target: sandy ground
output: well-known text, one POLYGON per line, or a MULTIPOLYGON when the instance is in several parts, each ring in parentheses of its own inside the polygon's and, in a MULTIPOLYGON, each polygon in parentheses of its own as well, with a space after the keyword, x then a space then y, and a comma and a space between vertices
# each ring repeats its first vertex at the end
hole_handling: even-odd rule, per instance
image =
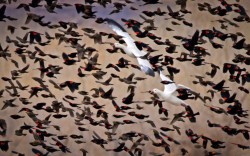
MULTIPOLYGON (((181 155, 180 149, 183 147, 189 151, 188 155, 204 155, 204 148, 195 148, 186 135, 185 130, 191 128, 195 133, 204 135, 214 139, 220 140, 225 142, 226 148, 215 150, 208 145, 207 151, 216 151, 228 156, 245 156, 249 155, 249 150, 242 150, 229 142, 239 143, 245 145, 249 145, 250 143, 240 134, 236 136, 229 136, 220 129, 207 127, 207 120, 231 127, 240 128, 244 128, 244 126, 235 125, 232 115, 217 114, 211 111, 199 100, 187 100, 195 112, 200 112, 196 123, 190 123, 186 118, 184 123, 180 121, 174 124, 181 128, 181 136, 176 132, 168 132, 167 134, 180 142, 181 146, 170 143, 171 153, 167 154, 163 148, 152 147, 151 142, 142 141, 146 145, 141 147, 145 156, 151 152, 164 153, 164 155, 181 155)), ((212 55, 206 57, 206 61, 217 65, 221 68, 213 79, 204 74, 212 69, 210 65, 206 65, 197 67, 188 62, 180 62, 175 59, 174 67, 179 68, 181 72, 175 75, 174 81, 187 86, 204 96, 209 96, 207 90, 211 88, 192 84, 192 82, 195 78, 190 75, 196 75, 205 76, 205 80, 210 80, 216 83, 223 79, 228 80, 229 74, 223 74, 222 69, 225 62, 232 63, 235 54, 244 54, 244 50, 236 50, 231 47, 233 43, 230 39, 223 42, 216 40, 216 42, 224 45, 223 49, 215 49, 208 43, 202 46, 212 55)), ((200 12, 197 8, 197 1, 188 1, 187 8, 193 12, 184 16, 186 20, 193 23, 192 28, 183 25, 175 26, 171 24, 170 20, 164 20, 165 17, 155 16, 155 24, 158 29, 152 32, 159 36, 161 36, 163 40, 168 39, 174 43, 181 45, 181 42, 173 38, 174 35, 180 35, 185 37, 189 37, 197 30, 216 28, 220 30, 220 23, 211 21, 217 20, 223 18, 218 16, 213 16, 207 12, 200 12), (166 31, 165 27, 170 27, 176 31, 170 32, 166 31)), ((135 76, 148 78, 145 81, 137 81, 134 100, 139 101, 150 100, 150 95, 141 93, 156 88, 163 90, 163 86, 160 82, 160 78, 157 73, 154 78, 147 76, 142 72, 132 68, 126 69, 122 69, 119 73, 112 69, 106 69, 107 64, 112 63, 116 63, 121 56, 136 64, 135 60, 121 53, 110 54, 105 49, 112 47, 109 45, 102 45, 96 44, 85 35, 79 43, 82 44, 86 43, 87 46, 97 48, 99 55, 98 62, 103 71, 109 72, 102 78, 105 80, 113 73, 117 74, 121 77, 125 77, 134 72, 135 76)), ((61 141, 70 149, 71 153, 66 153, 58 152, 48 155, 72 155, 76 156, 81 155, 78 149, 83 148, 87 150, 89 155, 93 156, 102 155, 129 155, 125 152, 115 153, 111 152, 107 152, 99 146, 91 142, 93 131, 97 132, 100 136, 106 139, 107 137, 104 133, 106 129, 100 126, 93 127, 86 121, 84 127, 91 131, 85 132, 80 132, 74 122, 74 118, 69 116, 62 119, 55 119, 51 117, 51 124, 60 125, 62 131, 57 131, 51 127, 46 131, 54 134, 61 135, 68 135, 75 134, 84 136, 85 144, 76 144, 72 138, 61 141)), ((46 102, 48 107, 54 99, 45 99, 40 96, 28 99, 33 103, 24 107, 18 99, 15 102, 19 107, 1 110, 0 118, 5 119, 8 127, 6 136, 1 138, 0 140, 11 140, 9 152, 0 151, 0 156, 10 156, 12 150, 18 151, 27 155, 34 155, 31 151, 33 147, 28 143, 34 140, 33 136, 29 134, 19 137, 14 135, 16 130, 24 123, 35 126, 34 122, 23 112, 19 114, 26 116, 24 119, 14 120, 8 116, 15 114, 23 107, 33 108, 31 107, 39 102, 46 102)), ((45 65, 51 64, 61 66, 64 68, 54 81, 61 83, 67 80, 70 80, 81 83, 79 90, 88 91, 90 96, 94 93, 90 89, 102 87, 107 91, 111 86, 106 87, 96 83, 96 79, 92 76, 81 78, 77 76, 77 70, 79 66, 84 66, 85 59, 73 66, 65 66, 61 57, 62 52, 70 53, 76 51, 64 43, 58 46, 58 40, 53 40, 49 46, 39 46, 44 52, 60 56, 59 60, 45 57, 45 65)), ((77 22, 80 34, 84 34, 81 28, 88 27, 92 27, 98 32, 102 31, 106 32, 115 33, 105 24, 96 24, 93 19, 86 20, 80 17, 73 6, 60 10, 56 10, 57 14, 48 14, 44 8, 31 9, 31 12, 46 16, 43 21, 50 21, 56 23, 61 20, 68 22, 77 22)), ((166 5, 170 5, 174 11, 180 8, 175 5, 173 0, 162 0, 163 4, 150 5, 139 7, 140 1, 136 1, 132 4, 128 4, 120 13, 109 15, 113 6, 109 5, 105 8, 96 4, 94 10, 98 12, 96 16, 113 18, 123 25, 120 18, 132 18, 142 22, 143 21, 139 16, 142 10, 155 11, 159 6, 163 11, 167 11, 166 5), (129 10, 131 5, 139 9, 138 11, 129 10)), ((18 10, 14 9, 23 1, 19 1, 7 7, 6 14, 18 18, 17 21, 0 23, 2 48, 8 45, 5 41, 7 35, 14 40, 16 36, 23 37, 26 32, 19 28, 24 25, 27 15, 22 9, 18 10), (7 25, 13 25, 18 29, 11 35, 7 29, 7 25)), ((133 119, 137 124, 119 126, 114 137, 115 138, 126 132, 134 131, 143 133, 154 139, 152 127, 148 124, 132 117, 127 116, 123 119, 133 119)), ((163 115, 158 115, 158 108, 151 105, 139 103, 144 109, 135 112, 151 115, 149 119, 154 121, 158 131, 160 127, 171 127, 170 120, 166 121, 159 120, 163 115)), ((39 67, 39 65, 28 59, 27 64, 31 64, 27 73, 22 75, 19 81, 23 84, 32 87, 40 85, 31 78, 34 77, 39 77, 39 71, 34 69, 39 67)), ((239 84, 228 81, 224 84, 229 87, 232 95, 236 91, 237 98, 242 104, 245 111, 250 109, 249 103, 250 97, 237 89, 239 84)), ((66 95, 77 96, 76 103, 80 103, 84 98, 76 92, 72 94, 67 87, 62 92, 56 89, 48 82, 49 78, 45 77, 44 79, 52 92, 56 95, 57 100, 63 102, 65 106, 69 105, 61 99, 66 95)), ((127 90, 128 85, 113 78, 114 95, 117 103, 121 104, 122 98, 128 95, 127 90)), ((165 46, 159 46, 155 44, 149 39, 139 39, 132 35, 137 40, 145 42, 158 51, 152 54, 153 56, 158 54, 169 55, 175 58, 179 56, 181 52, 187 52, 182 46, 177 47, 178 53, 172 54, 168 54, 164 51, 165 46)), ((117 114, 110 100, 106 100, 101 98, 92 98, 98 103, 106 106, 102 109, 109 113, 109 122, 124 120, 112 118, 112 114, 117 114)), ((243 32, 248 43, 250 37, 249 24, 244 22, 239 24, 238 28, 228 26, 228 30, 221 30, 225 33, 243 32)), ((0 58, 0 70, 1 76, 10 77, 10 71, 16 68, 11 62, 0 58)), ((53 36, 58 30, 50 30, 45 27, 40 27, 37 23, 31 22, 26 26, 33 30, 43 33, 46 31, 53 36)), ((182 108, 165 103, 163 106, 169 110, 169 119, 173 118, 173 114, 180 112, 182 108)), ((20 68, 26 66, 14 52, 16 46, 9 44, 9 50, 12 54, 12 59, 18 61, 20 68)), ((214 99, 209 104, 226 108, 228 104, 220 105, 218 101, 220 97, 220 93, 216 93, 214 99)), ((34 110, 40 120, 44 118, 49 114, 47 112, 34 110)), ((105 146, 108 150, 117 147, 119 141, 114 141, 105 146)), ((6 91, 0 100, 3 106, 3 101, 11 98, 6 91)), ((250 4, 249 0, 242 0, 241 4, 246 8, 249 8, 250 4)), ((29 97, 28 91, 20 91, 20 97, 29 97)), ((0 80, 0 89, 4 89, 8 83, 0 80)), ((82 105, 81 108, 86 107, 90 107, 94 114, 94 119, 101 120, 95 117, 96 110, 89 106, 82 105)), ((208 1, 214 6, 220 4, 216 0, 208 1)), ((115 40, 104 37, 103 41, 115 42, 115 40)), ((236 14, 230 13, 227 18, 232 19, 236 14)), ((49 137, 46 141, 47 144, 54 143, 49 137)), ((34 45, 30 45, 28 49, 34 52, 34 45)), ((129 147, 133 144, 128 140, 125 145, 129 147)), ((243 64, 239 64, 240 67, 244 67, 248 70, 250 68, 243 64)), ((39 147, 34 147, 45 153, 46 151, 39 147)), ((75 0, 74 3, 82 3, 82 1, 75 0)), ((244 86, 249 89, 249 83, 244 86)), ((75 112, 82 112, 75 108, 75 112)), ((129 106, 136 108, 135 104, 129 106)), ((167 69, 163 73, 168 74, 167 69)), ((232 0, 227 3, 236 2, 232 0)), ((127 31, 132 34, 132 30, 127 31)), ((201 139, 197 142, 202 143, 201 139)), ((201 0, 200 3, 205 2, 201 0)))

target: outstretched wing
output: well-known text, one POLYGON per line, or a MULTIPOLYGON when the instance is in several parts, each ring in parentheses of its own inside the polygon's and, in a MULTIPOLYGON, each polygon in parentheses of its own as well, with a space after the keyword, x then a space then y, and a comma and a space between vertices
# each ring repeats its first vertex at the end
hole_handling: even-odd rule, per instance
POLYGON ((124 41, 126 42, 127 46, 136 57, 142 71, 148 75, 153 76, 154 76, 154 72, 148 60, 140 58, 141 56, 145 56, 147 53, 144 51, 140 51, 137 47, 134 42, 135 42, 122 26, 115 21, 111 19, 106 18, 106 20, 110 26, 118 35, 122 36, 124 41))
POLYGON ((114 31, 119 35, 123 37, 123 39, 126 43, 130 50, 131 49, 133 53, 136 57, 138 57, 143 56, 147 54, 146 52, 142 51, 139 50, 136 46, 134 42, 135 42, 133 38, 131 38, 131 37, 121 25, 112 19, 106 18, 105 20, 107 21, 109 25, 112 29, 114 31))
POLYGON ((189 42, 190 44, 195 45, 197 44, 199 37, 199 30, 196 30, 196 31, 192 37, 192 38, 189 42))
POLYGON ((164 81, 171 82, 169 83, 164 85, 164 93, 172 93, 176 91, 177 87, 175 83, 169 78, 165 76, 162 72, 161 70, 160 72, 160 76, 163 82, 164 81))
POLYGON ((170 6, 168 4, 167 8, 169 12, 169 13, 173 13, 173 12, 170 6))
POLYGON ((177 85, 177 89, 187 89, 192 91, 192 89, 183 85, 179 84, 177 85))

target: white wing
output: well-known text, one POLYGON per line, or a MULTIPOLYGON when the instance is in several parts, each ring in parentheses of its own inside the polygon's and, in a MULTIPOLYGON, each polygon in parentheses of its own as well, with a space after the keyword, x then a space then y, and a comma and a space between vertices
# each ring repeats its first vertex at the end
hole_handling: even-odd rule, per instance
POLYGON ((154 76, 154 72, 148 60, 140 58, 141 57, 146 55, 147 53, 144 51, 140 51, 136 46, 133 39, 131 37, 122 26, 115 21, 111 19, 106 19, 109 25, 112 29, 114 31, 119 35, 122 36, 127 45, 127 47, 136 57, 142 71, 148 75, 155 77, 154 76))
MULTIPOLYGON (((172 93, 176 91, 177 87, 175 83, 172 83, 164 85, 164 93, 172 93)), ((161 70, 160 72, 160 76, 163 82, 164 81, 173 82, 170 78, 166 77, 162 72, 161 70)))
POLYGON ((139 50, 136 46, 134 42, 135 42, 133 38, 131 38, 131 37, 121 25, 115 21, 111 19, 106 18, 106 22, 107 21, 109 25, 112 29, 114 31, 119 35, 123 37, 123 39, 126 43, 128 48, 132 50, 130 51, 137 57, 143 56, 147 54, 146 52, 142 51, 139 50))
POLYGON ((192 90, 192 89, 183 85, 179 84, 177 86, 177 90, 180 89, 185 89, 192 90))

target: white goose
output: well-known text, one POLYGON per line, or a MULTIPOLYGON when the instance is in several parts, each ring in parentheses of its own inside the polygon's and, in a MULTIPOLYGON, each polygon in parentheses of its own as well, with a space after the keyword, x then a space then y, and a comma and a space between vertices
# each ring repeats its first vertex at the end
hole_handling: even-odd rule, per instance
POLYGON ((183 88, 186 89, 191 89, 183 85, 179 84, 176 85, 171 79, 167 77, 160 71, 160 76, 162 81, 166 82, 167 84, 164 85, 164 91, 162 91, 158 89, 153 89, 153 93, 157 95, 160 99, 165 101, 171 104, 178 106, 184 106, 184 107, 188 106, 188 104, 182 100, 177 97, 177 93, 176 90, 179 89, 183 88))
POLYGON ((130 57, 137 58, 137 60, 139 64, 142 71, 148 75, 153 76, 155 75, 150 63, 149 62, 148 60, 143 58, 147 53, 145 51, 141 50, 139 50, 136 46, 134 42, 135 42, 122 26, 115 21, 111 19, 106 18, 105 20, 106 20, 109 25, 112 29, 114 31, 119 35, 122 36, 124 41, 126 42, 127 46, 123 45, 119 43, 115 43, 114 46, 118 48, 123 49, 125 53, 129 55, 130 57))

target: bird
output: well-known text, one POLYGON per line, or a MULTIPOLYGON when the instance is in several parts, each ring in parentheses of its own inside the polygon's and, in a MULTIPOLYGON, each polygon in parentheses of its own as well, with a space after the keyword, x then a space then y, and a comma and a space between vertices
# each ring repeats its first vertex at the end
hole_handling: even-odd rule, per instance
POLYGON ((7 18, 6 19, 12 20, 10 21, 16 20, 18 20, 12 17, 8 16, 5 15, 6 7, 6 5, 3 5, 0 9, 0 23, 2 21, 7 22, 3 19, 7 18))
POLYGON ((5 152, 9 150, 9 143, 12 141, 6 140, 4 141, 0 141, 0 149, 5 152))
POLYGON ((1 131, 0 132, 0 136, 5 136, 7 131, 7 124, 5 120, 4 119, 0 119, 0 125, 1 131))
POLYGON ((148 19, 143 16, 144 15, 138 15, 145 21, 142 23, 149 23, 151 25, 149 26, 155 27, 154 24, 154 19, 148 19))
POLYGON ((134 42, 136 42, 132 38, 126 31, 123 27, 114 20, 112 19, 107 18, 105 19, 108 23, 108 24, 112 29, 114 31, 119 35, 122 36, 124 41, 126 42, 127 46, 125 46, 119 43, 115 43, 114 45, 115 47, 123 49, 123 51, 131 57, 136 58, 139 64, 140 68, 144 73, 153 77, 155 76, 155 74, 148 60, 140 58, 147 54, 145 51, 139 50, 136 46, 134 42))
POLYGON ((94 40, 94 43, 103 44, 102 39, 102 37, 100 33, 96 33, 93 35, 89 35, 91 34, 84 33, 85 35, 94 40))
POLYGON ((0 109, 2 110, 6 109, 8 107, 19 107, 15 104, 12 103, 17 99, 15 98, 13 99, 11 99, 3 101, 4 104, 2 108, 0 109))
POLYGON ((188 0, 176 0, 176 4, 181 6, 180 12, 185 13, 183 14, 191 13, 191 11, 189 11, 186 9, 187 1, 188 0))
POLYGON ((110 85, 114 85, 110 83, 112 79, 112 77, 109 77, 106 81, 102 82, 98 81, 95 82, 98 83, 102 84, 106 86, 110 85))
POLYGON ((153 89, 153 93, 157 95, 161 100, 165 100, 164 101, 177 106, 184 106, 184 107, 188 106, 188 104, 182 100, 178 98, 175 94, 176 90, 179 89, 183 88, 184 89, 191 89, 185 86, 180 84, 176 84, 169 78, 165 76, 161 70, 159 70, 160 77, 162 81, 167 82, 171 82, 169 83, 164 85, 164 91, 162 91, 158 89, 153 89))

